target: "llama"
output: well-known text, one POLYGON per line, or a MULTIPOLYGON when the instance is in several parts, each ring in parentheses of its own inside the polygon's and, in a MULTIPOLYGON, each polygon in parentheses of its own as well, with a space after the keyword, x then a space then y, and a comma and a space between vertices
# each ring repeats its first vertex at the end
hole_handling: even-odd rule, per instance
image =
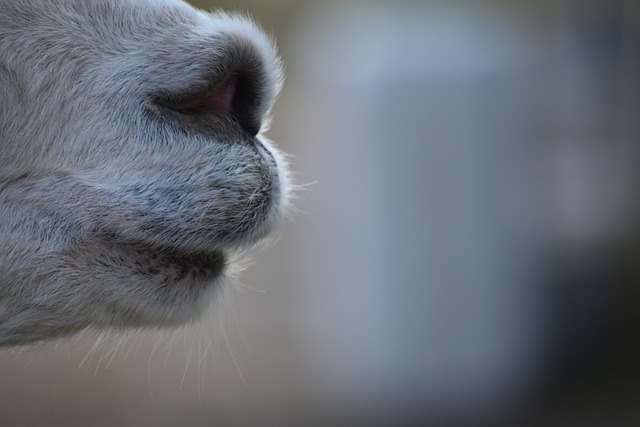
POLYGON ((284 157, 262 134, 282 81, 281 64, 271 40, 249 19, 236 15, 202 12, 178 0, 3 0, 0 9, 0 273, 0 346, 18 345, 68 336, 87 328, 169 327, 196 319, 209 305, 236 251, 256 243, 272 231, 286 208, 289 179, 284 157))

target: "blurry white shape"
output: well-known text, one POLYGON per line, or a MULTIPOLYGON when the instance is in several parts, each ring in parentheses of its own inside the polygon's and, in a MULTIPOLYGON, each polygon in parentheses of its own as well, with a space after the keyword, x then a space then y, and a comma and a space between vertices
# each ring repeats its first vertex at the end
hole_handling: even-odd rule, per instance
POLYGON ((396 3, 389 8, 368 3, 312 13, 291 38, 297 41, 290 56, 300 60, 290 65, 303 80, 290 82, 305 98, 295 99, 300 140, 308 144, 307 159, 299 159, 300 169, 319 181, 306 205, 315 228, 298 234, 299 246, 309 258, 298 267, 296 281, 308 287, 314 309, 307 314, 309 324, 303 336, 315 369, 310 374, 327 397, 362 404, 369 411, 428 411, 445 416, 464 413, 471 415, 506 407, 527 390, 541 360, 539 298, 525 240, 523 218, 525 169, 519 132, 522 113, 516 79, 528 41, 507 26, 508 21, 474 8, 458 9, 396 3))

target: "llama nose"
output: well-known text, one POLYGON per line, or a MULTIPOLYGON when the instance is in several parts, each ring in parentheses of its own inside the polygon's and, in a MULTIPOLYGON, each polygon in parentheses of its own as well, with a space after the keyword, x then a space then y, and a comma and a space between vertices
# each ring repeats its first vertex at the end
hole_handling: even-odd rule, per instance
POLYGON ((212 112, 233 117, 244 130, 252 136, 255 136, 261 129, 263 117, 263 113, 261 110, 261 103, 265 102, 258 86, 265 83, 261 81, 260 77, 254 73, 240 69, 238 71, 234 71, 223 83, 204 99, 197 108, 198 110, 212 112))
MULTIPOLYGON (((240 36, 232 35, 218 35, 197 46, 190 55, 190 64, 177 79, 174 69, 161 69, 155 77, 162 82, 156 90, 156 94, 152 99, 163 107, 187 115, 194 115, 200 118, 210 115, 227 116, 250 136, 256 136, 262 127, 263 122, 280 88, 281 82, 281 69, 279 59, 270 49, 267 41, 256 43, 240 36), (192 85, 185 85, 184 81, 193 81, 192 85)), ((162 62, 163 58, 159 58, 157 62, 162 62)))

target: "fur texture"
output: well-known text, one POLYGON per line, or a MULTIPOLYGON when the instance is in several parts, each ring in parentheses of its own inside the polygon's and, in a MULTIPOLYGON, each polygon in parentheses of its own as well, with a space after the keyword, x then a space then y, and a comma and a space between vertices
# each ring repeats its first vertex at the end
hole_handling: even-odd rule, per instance
POLYGON ((251 244, 269 233, 281 215, 287 192, 287 171, 281 156, 260 134, 281 82, 281 67, 272 42, 247 18, 219 13, 207 14, 176 0, 0 0, 0 248, 0 345, 15 345, 67 335, 86 328, 174 325, 196 318, 209 303, 228 263, 230 251, 251 244))

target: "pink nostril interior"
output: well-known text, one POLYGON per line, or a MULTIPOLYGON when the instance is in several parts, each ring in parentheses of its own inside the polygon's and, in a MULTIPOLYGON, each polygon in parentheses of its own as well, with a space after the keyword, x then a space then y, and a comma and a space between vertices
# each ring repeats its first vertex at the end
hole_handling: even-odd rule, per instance
POLYGON ((238 81, 238 76, 232 76, 229 80, 213 93, 201 104, 200 108, 209 111, 213 111, 219 113, 225 113, 230 114, 232 111, 232 107, 234 96, 236 92, 238 81))

